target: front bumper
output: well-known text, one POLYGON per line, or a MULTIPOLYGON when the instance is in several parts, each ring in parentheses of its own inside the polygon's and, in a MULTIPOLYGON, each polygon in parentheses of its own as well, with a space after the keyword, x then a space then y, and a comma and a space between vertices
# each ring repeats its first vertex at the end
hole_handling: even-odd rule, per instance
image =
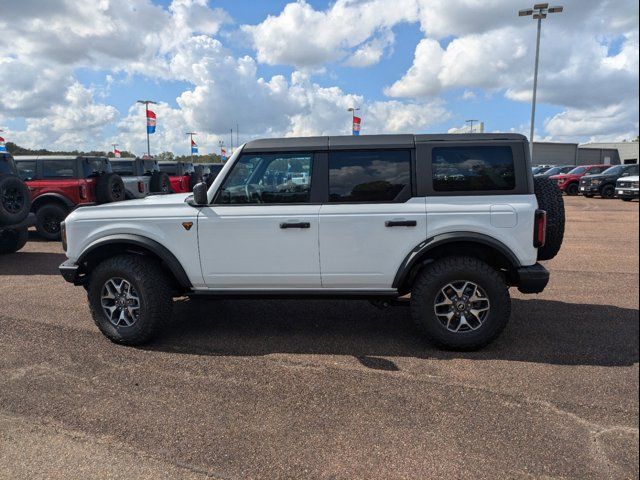
POLYGON ((639 198, 639 190, 635 189, 620 188, 616 188, 616 196, 619 198, 631 199, 635 199, 639 198))
POLYGON ((540 264, 536 262, 533 266, 521 267, 517 269, 516 274, 517 278, 515 283, 519 291, 526 294, 533 293, 539 293, 543 291, 548 284, 550 275, 548 270, 540 264))
POLYGON ((59 270, 62 276, 66 281, 75 285, 82 285, 84 282, 84 277, 80 273, 80 267, 74 263, 70 260, 67 260, 59 266, 59 270))
POLYGON ((596 195, 600 193, 599 186, 591 185, 587 185, 581 184, 579 187, 579 193, 584 194, 596 195))

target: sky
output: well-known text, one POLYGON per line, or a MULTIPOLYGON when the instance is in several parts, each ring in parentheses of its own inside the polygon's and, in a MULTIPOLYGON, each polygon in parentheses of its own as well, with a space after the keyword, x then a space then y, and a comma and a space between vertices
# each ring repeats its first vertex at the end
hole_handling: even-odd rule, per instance
MULTIPOLYGON (((112 144, 140 155, 146 151, 144 108, 136 100, 155 99, 158 129, 151 139, 152 152, 189 153, 188 131, 195 131, 200 153, 219 152, 219 141, 231 146, 230 130, 239 127, 239 143, 261 137, 350 134, 351 118, 347 108, 357 105, 362 118, 362 134, 393 133, 440 133, 461 129, 469 118, 485 122, 485 131, 529 133, 536 27, 532 17, 518 17, 517 11, 532 5, 511 0, 297 0, 20 0, 0 0, 0 128, 5 139, 29 148, 109 150, 112 144)), ((627 0, 563 0, 564 13, 550 15, 543 21, 535 140, 563 142, 620 141, 638 136, 638 1, 627 0)))

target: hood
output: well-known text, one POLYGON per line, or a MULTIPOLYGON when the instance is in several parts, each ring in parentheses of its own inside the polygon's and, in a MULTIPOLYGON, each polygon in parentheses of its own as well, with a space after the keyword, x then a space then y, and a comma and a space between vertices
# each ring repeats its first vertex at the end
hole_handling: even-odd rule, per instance
POLYGON ((628 176, 626 177, 621 177, 618 179, 619 181, 632 182, 638 182, 640 181, 640 177, 638 176, 628 176))
POLYGON ((600 180, 604 179, 617 178, 617 175, 611 175, 597 174, 589 175, 591 174, 587 174, 582 177, 582 180, 588 181, 589 180, 600 180))
POLYGON ((78 207, 66 218, 70 220, 88 220, 129 219, 140 218, 145 219, 187 214, 195 210, 184 201, 193 194, 190 193, 179 193, 181 194, 151 195, 141 199, 129 200, 104 204, 95 206, 78 207))

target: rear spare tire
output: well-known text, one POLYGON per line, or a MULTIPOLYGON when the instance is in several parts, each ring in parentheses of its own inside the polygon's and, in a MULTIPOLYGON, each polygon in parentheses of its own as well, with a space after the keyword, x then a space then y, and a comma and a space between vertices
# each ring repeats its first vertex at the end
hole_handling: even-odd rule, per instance
POLYGON ((59 240, 61 235, 60 225, 67 215, 67 210, 60 205, 52 203, 46 204, 39 208, 36 213, 36 230, 40 236, 48 240, 59 240))
POLYGON ((565 213, 564 204, 561 191, 553 181, 544 177, 534 178, 535 195, 537 199, 539 208, 547 212, 547 231, 545 245, 538 249, 537 260, 549 260, 555 257, 559 251, 563 242, 565 226, 565 213))
POLYGON ((117 173, 107 173, 99 177, 96 187, 96 197, 97 203, 101 204, 121 201, 125 199, 125 189, 123 180, 117 173))
POLYGON ((0 225, 10 225, 22 222, 28 215, 31 207, 30 194, 28 188, 25 184, 19 177, 12 175, 0 176, 0 225))
POLYGON ((166 172, 162 172, 156 171, 151 175, 150 184, 150 191, 154 193, 164 193, 162 194, 170 193, 171 188, 170 183, 170 178, 166 172))

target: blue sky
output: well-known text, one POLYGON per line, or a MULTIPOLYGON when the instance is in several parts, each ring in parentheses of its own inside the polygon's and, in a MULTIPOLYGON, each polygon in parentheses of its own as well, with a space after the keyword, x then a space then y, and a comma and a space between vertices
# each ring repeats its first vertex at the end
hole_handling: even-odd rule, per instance
MULTIPOLYGON (((92 0, 51 0, 28 12, 15 1, 6 5, 0 20, 0 65, 5 73, 0 89, 0 126, 8 140, 32 147, 96 149, 115 142, 138 153, 144 146, 144 115, 134 102, 141 97, 159 101, 158 132, 153 139, 155 150, 188 151, 183 131, 197 129, 203 151, 214 150, 238 121, 244 140, 258 136, 348 134, 350 126, 346 107, 356 103, 362 108, 362 133, 443 132, 462 127, 468 118, 485 122, 485 131, 513 131, 528 134, 535 39, 535 21, 517 16, 517 9, 528 6, 508 0, 275 0, 111 0, 98 3, 92 0)), ((564 0, 565 12, 549 16, 543 26, 536 131, 537 140, 582 142, 635 139, 638 129, 638 3, 631 0, 564 0)))

